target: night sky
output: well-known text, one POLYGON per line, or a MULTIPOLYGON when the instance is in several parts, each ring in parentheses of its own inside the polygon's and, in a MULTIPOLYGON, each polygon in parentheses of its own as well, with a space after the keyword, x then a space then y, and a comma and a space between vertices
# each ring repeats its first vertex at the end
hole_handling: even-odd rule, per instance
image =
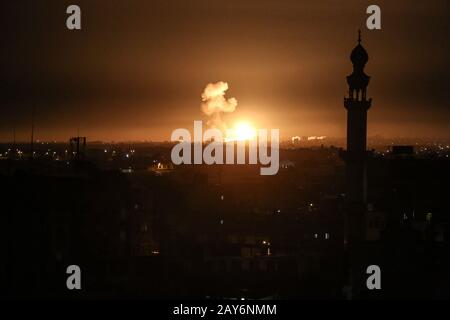
POLYGON ((368 96, 374 98, 368 117, 368 135, 404 137, 437 137, 450 138, 449 120, 450 76, 450 2, 446 0, 418 1, 318 1, 280 0, 174 1, 109 1, 1 1, 1 80, 0 141, 11 140, 14 126, 19 140, 28 140, 32 106, 36 107, 36 139, 66 140, 78 130, 90 140, 169 140, 173 129, 183 127, 191 128, 194 120, 207 120, 200 107, 202 91, 209 82, 226 81, 229 85, 228 96, 238 99, 237 111, 225 116, 226 121, 249 120, 258 128, 279 128, 283 138, 299 135, 345 136, 346 114, 343 104, 346 87, 345 76, 351 73, 350 52, 357 43, 357 29, 362 28, 362 43, 370 55, 365 72, 372 77, 368 89, 368 96), (366 9, 369 4, 378 4, 382 11, 382 30, 370 31, 365 27, 366 9), (80 5, 82 12, 82 31, 66 30, 66 7, 71 4, 80 5))

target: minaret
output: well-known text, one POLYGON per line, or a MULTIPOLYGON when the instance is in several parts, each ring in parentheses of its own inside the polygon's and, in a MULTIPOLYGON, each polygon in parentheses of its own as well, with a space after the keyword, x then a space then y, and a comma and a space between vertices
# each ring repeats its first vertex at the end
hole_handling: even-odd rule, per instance
POLYGON ((358 42, 357 46, 353 49, 350 56, 353 66, 353 73, 347 76, 348 92, 348 96, 344 98, 344 105, 347 110, 347 150, 341 153, 346 165, 345 230, 345 236, 344 243, 348 285, 347 292, 349 299, 358 297, 362 286, 365 283, 361 277, 364 273, 363 264, 361 260, 361 253, 364 252, 363 246, 365 238, 365 218, 367 206, 367 180, 366 173, 367 161, 369 153, 366 149, 367 121, 367 111, 371 105, 371 99, 367 99, 366 93, 370 77, 364 73, 364 67, 368 60, 368 55, 361 43, 361 33, 359 30, 358 42))
POLYGON ((365 204, 367 199, 366 163, 367 155, 366 146, 367 124, 367 111, 371 105, 371 99, 367 99, 366 94, 370 77, 364 73, 364 67, 368 60, 368 55, 361 43, 361 31, 359 31, 358 44, 351 52, 350 59, 353 64, 353 73, 347 76, 348 90, 348 97, 344 98, 344 105, 347 110, 347 149, 345 153, 346 168, 347 174, 347 189, 346 198, 349 203, 365 204))

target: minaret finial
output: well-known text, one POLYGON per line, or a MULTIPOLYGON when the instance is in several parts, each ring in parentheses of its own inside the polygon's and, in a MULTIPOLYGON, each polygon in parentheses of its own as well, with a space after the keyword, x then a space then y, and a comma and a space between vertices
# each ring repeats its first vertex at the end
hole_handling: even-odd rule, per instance
POLYGON ((359 29, 358 32, 358 44, 362 43, 361 42, 361 29, 359 29))

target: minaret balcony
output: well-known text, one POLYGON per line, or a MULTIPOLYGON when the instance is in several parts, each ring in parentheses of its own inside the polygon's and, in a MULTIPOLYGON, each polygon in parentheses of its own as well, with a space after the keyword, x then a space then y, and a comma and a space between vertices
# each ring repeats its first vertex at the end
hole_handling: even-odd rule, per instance
POLYGON ((344 105, 347 110, 350 110, 355 109, 359 110, 364 109, 362 110, 367 110, 370 108, 372 100, 372 98, 367 99, 365 98, 358 99, 354 98, 344 98, 344 105))

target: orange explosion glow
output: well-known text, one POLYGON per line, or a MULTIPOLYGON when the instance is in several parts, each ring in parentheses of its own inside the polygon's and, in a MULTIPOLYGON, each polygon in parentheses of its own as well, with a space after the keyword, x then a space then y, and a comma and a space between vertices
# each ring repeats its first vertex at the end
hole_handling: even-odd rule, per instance
POLYGON ((242 122, 237 122, 234 127, 234 128, 227 130, 227 134, 225 140, 226 141, 235 141, 254 140, 256 137, 257 131, 251 124, 247 122, 241 121, 242 122))

